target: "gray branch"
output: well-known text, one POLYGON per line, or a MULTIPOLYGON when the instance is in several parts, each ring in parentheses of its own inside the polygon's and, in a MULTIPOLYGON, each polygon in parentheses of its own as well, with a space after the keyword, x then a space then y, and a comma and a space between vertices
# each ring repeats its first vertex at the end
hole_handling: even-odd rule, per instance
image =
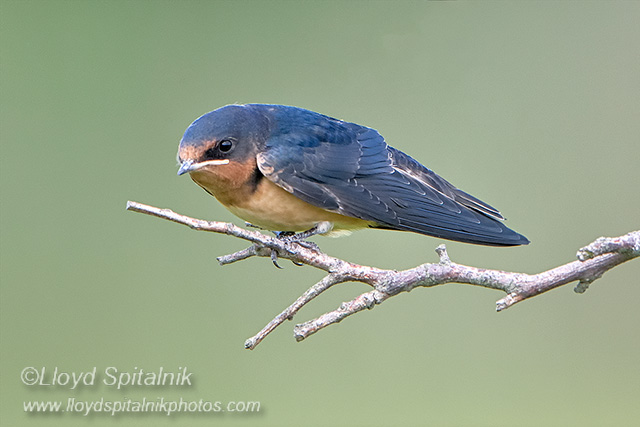
POLYGON ((238 227, 230 223, 200 220, 178 214, 170 210, 128 201, 127 210, 143 213, 185 225, 193 229, 230 235, 254 243, 249 248, 217 258, 221 266, 252 257, 271 257, 273 251, 281 258, 315 267, 329 273, 309 289, 254 336, 245 342, 246 349, 253 349, 272 331, 287 320, 291 320, 303 306, 334 285, 346 282, 362 282, 371 286, 372 290, 340 305, 337 309, 294 327, 294 336, 298 342, 332 324, 337 323, 349 316, 382 303, 387 299, 400 293, 409 291, 416 287, 430 287, 450 283, 460 283, 474 285, 504 291, 507 295, 496 303, 497 312, 503 310, 519 302, 564 285, 577 281, 576 292, 583 293, 592 282, 617 265, 640 256, 640 231, 634 231, 620 237, 608 238, 602 237, 577 252, 577 260, 538 274, 528 274, 484 269, 457 264, 451 261, 443 244, 436 249, 440 259, 439 263, 426 263, 407 270, 397 271, 359 265, 327 255, 315 248, 238 227))

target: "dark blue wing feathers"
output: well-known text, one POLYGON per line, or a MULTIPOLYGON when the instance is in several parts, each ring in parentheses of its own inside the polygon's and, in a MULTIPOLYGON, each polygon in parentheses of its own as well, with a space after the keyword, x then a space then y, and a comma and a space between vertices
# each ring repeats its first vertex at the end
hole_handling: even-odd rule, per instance
POLYGON ((275 111, 270 138, 266 142, 265 150, 259 156, 259 166, 266 177, 308 203, 342 214, 374 222, 380 227, 416 232, 453 240, 489 245, 517 245, 529 243, 526 238, 504 226, 501 221, 502 217, 495 208, 460 190, 406 154, 387 145, 382 136, 373 129, 338 120, 309 111, 292 107, 282 107, 295 110, 275 111))

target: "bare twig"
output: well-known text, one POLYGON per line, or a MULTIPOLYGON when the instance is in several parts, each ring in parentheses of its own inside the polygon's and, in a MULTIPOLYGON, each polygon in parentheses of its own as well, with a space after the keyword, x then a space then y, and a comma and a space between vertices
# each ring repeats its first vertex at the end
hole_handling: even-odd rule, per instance
POLYGON ((408 270, 397 271, 359 265, 327 255, 316 248, 241 228, 229 223, 200 220, 178 214, 172 211, 129 201, 126 209, 162 218, 188 226, 193 229, 231 235, 252 242, 252 246, 244 250, 218 258, 219 264, 224 265, 254 256, 271 257, 274 250, 279 257, 320 269, 328 273, 322 280, 315 284, 253 337, 245 342, 245 348, 253 349, 272 331, 286 320, 291 320, 300 309, 314 298, 334 285, 345 282, 354 281, 369 284, 373 289, 348 302, 342 303, 338 309, 324 314, 317 318, 295 326, 294 333, 296 340, 301 341, 321 329, 365 309, 370 309, 391 297, 419 286, 429 287, 450 283, 464 283, 504 291, 507 295, 496 303, 496 310, 500 311, 524 300, 569 283, 578 281, 575 291, 580 293, 585 291, 589 284, 617 265, 640 256, 640 231, 634 231, 620 237, 599 239, 578 251, 578 260, 535 275, 476 268, 455 263, 450 260, 444 245, 440 245, 436 250, 440 258, 440 263, 426 263, 408 270))

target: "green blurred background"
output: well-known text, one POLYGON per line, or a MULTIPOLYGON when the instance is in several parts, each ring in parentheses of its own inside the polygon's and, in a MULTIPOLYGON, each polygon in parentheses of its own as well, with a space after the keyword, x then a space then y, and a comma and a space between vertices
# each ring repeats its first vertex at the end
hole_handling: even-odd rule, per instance
MULTIPOLYGON (((640 313, 640 262, 634 261, 610 271, 583 296, 566 286, 496 315, 493 305, 503 294, 464 285, 417 289, 331 327, 298 344, 292 337, 292 325, 317 316, 368 289, 362 284, 344 284, 323 295, 270 335, 253 353, 242 344, 323 274, 284 262, 285 270, 276 270, 266 258, 220 267, 214 257, 245 247, 241 240, 195 232, 176 224, 125 211, 127 199, 164 207, 201 218, 240 222, 185 177, 176 177, 175 152, 183 130, 199 115, 229 103, 261 102, 295 105, 379 129, 390 144, 411 154, 458 186, 499 208, 509 219, 507 224, 532 239, 528 247, 505 249, 447 243, 453 260, 475 266, 533 273, 573 260, 577 249, 602 235, 616 236, 638 229, 640 136, 640 2, 381 2, 1 1, 1 411, 1 425, 259 425, 610 426, 635 425, 640 417, 640 313), (260 413, 118 415, 25 414, 23 400, 141 399, 260 401, 260 413), (188 368, 195 380, 192 387, 138 387, 119 390, 99 385, 77 389, 23 385, 19 374, 27 366, 76 372, 113 366, 122 371, 188 368)), ((326 252, 360 263, 398 269, 436 260, 437 239, 400 232, 364 231, 342 239, 316 238, 326 252)))

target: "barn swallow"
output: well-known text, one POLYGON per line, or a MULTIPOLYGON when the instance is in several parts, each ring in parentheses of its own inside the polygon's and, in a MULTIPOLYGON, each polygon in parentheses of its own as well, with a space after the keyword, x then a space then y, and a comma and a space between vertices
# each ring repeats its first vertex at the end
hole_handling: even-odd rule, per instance
POLYGON ((456 241, 493 246, 512 246, 529 244, 528 239, 503 225, 504 218, 498 210, 454 186, 408 155, 388 145, 376 130, 296 107, 277 105, 248 104, 244 105, 229 105, 203 115, 188 127, 179 145, 178 160, 180 164, 178 175, 189 173, 193 181, 218 200, 234 214, 252 224, 271 231, 301 232, 313 230, 330 235, 361 228, 375 228, 408 231, 456 241))

